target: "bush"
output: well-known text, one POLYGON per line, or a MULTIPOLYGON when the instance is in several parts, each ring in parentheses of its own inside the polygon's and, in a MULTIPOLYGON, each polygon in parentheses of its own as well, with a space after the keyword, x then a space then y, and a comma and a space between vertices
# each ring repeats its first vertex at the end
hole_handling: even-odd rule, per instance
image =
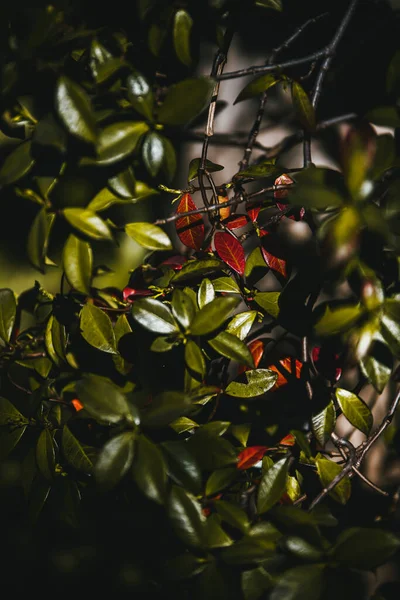
POLYGON ((183 2, 139 0, 128 8, 122 2, 106 8, 66 3, 30 8, 2 7, 1 186, 4 248, 23 268, 22 246, 39 275, 18 294, 5 285, 0 291, 0 440, 4 585, 15 591, 111 592, 121 596, 238 599, 390 598, 394 584, 376 590, 367 574, 393 557, 400 545, 396 478, 381 476, 382 490, 365 476, 364 459, 377 441, 385 441, 385 470, 396 464, 398 449, 396 382, 400 355, 399 236, 399 130, 400 55, 397 50, 398 18, 395 2, 296 2, 276 0, 216 0, 183 2), (249 132, 214 133, 215 114, 230 108, 218 100, 220 82, 250 75, 233 104, 246 101, 255 118, 249 132), (133 266, 122 287, 101 286, 115 249, 128 236, 144 251, 144 262, 133 266), (265 63, 235 72, 225 67, 234 32, 246 48, 268 58, 265 63), (290 132, 272 148, 260 143, 259 132, 264 118, 290 132), (224 176, 224 146, 242 147, 244 154, 233 177, 224 176), (206 43, 216 51, 209 77, 197 75, 196 66, 206 43), (185 162, 182 142, 201 141, 198 158, 185 162), (50 270, 60 274, 60 288, 47 290, 39 280, 50 270), (220 147, 218 165, 208 157, 213 142, 220 147), (300 162, 290 151, 302 148, 300 162), (316 160, 317 145, 326 158, 316 160))

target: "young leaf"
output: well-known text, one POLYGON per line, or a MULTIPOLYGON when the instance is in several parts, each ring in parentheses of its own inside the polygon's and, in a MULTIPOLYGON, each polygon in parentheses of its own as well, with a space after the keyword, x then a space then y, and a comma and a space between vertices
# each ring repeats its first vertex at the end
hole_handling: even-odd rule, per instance
POLYGON ((99 308, 90 303, 86 303, 82 309, 80 316, 80 327, 83 338, 92 346, 103 352, 106 352, 112 354, 118 354, 114 332, 111 321, 107 314, 99 308))
POLYGON ((208 341, 208 342, 213 349, 224 357, 234 360, 251 368, 254 368, 254 364, 252 356, 247 346, 237 336, 227 332, 228 331, 222 331, 214 338, 208 341))
POLYGON ((129 469, 132 463, 134 454, 134 432, 128 431, 119 434, 107 441, 102 448, 97 458, 94 468, 94 474, 97 482, 103 490, 111 490, 122 479, 129 469))
POLYGON ((94 212, 92 210, 79 208, 66 208, 61 211, 64 217, 77 232, 83 234, 84 237, 88 237, 97 240, 112 240, 112 234, 107 223, 94 212))
POLYGON ((293 80, 292 87, 291 86, 293 103, 299 120, 303 127, 308 131, 313 132, 316 127, 316 117, 314 108, 307 94, 299 83, 293 80))
POLYGON ((148 498, 160 504, 164 504, 166 492, 167 474, 166 465, 162 453, 157 445, 144 435, 140 435, 137 440, 136 454, 133 466, 132 475, 133 479, 143 494, 148 498))
POLYGON ((289 461, 287 458, 283 458, 274 464, 263 476, 259 486, 257 498, 257 509, 259 514, 266 512, 279 501, 285 491, 288 473, 289 461))
POLYGON ((215 248, 220 258, 236 272, 243 276, 245 267, 245 255, 243 247, 236 237, 225 232, 217 232, 214 237, 215 248))
POLYGON ((84 294, 89 295, 92 276, 93 260, 93 255, 91 247, 89 243, 80 239, 72 234, 68 238, 64 246, 62 258, 64 272, 71 287, 84 294))
POLYGON ((203 548, 205 541, 205 533, 206 521, 199 503, 193 495, 187 493, 184 489, 174 485, 171 490, 168 502, 167 512, 176 535, 188 546, 198 548, 203 548))
POLYGON ((249 84, 245 86, 235 100, 233 104, 237 104, 237 103, 247 99, 258 95, 266 91, 282 80, 273 74, 268 73, 250 82, 249 84))
POLYGON ((232 218, 232 216, 229 221, 225 221, 226 226, 229 230, 233 230, 245 227, 248 223, 248 217, 245 215, 240 215, 240 216, 232 218))
POLYGON ((192 61, 190 50, 190 36, 193 23, 192 18, 186 10, 180 9, 175 14, 173 28, 173 39, 175 52, 179 60, 185 65, 189 67, 192 61))
MULTIPOLYGON (((202 218, 199 214, 195 214, 178 218, 176 221, 176 230, 179 238, 184 245, 197 251, 199 251, 204 240, 204 223, 202 218)), ((177 214, 192 211, 197 209, 190 194, 187 193, 182 196, 177 209, 177 214)))
POLYGON ((257 370, 246 371, 245 376, 248 383, 231 382, 225 390, 226 395, 244 398, 250 398, 262 395, 274 386, 277 379, 277 374, 271 370, 267 369, 255 369, 257 370))
POLYGON ((206 335, 214 331, 220 327, 238 305, 240 301, 238 298, 232 297, 226 297, 222 298, 217 298, 202 308, 196 315, 191 325, 190 329, 191 335, 206 335))
POLYGON ((231 320, 226 329, 227 332, 237 336, 240 340, 244 341, 249 333, 254 322, 257 316, 257 311, 245 311, 234 316, 231 320))
POLYGON ((312 416, 312 426, 313 432, 319 444, 324 447, 326 443, 330 440, 330 436, 334 429, 336 421, 336 414, 334 405, 332 401, 321 411, 317 414, 312 416))
POLYGON ((97 135, 95 117, 91 105, 90 100, 85 91, 77 84, 65 76, 59 78, 56 86, 55 101, 56 110, 63 124, 70 134, 90 144, 95 144, 97 135))
POLYGON ((286 278, 287 276, 286 261, 278 258, 274 256, 270 253, 266 251, 262 246, 261 248, 262 254, 267 265, 273 270, 279 272, 282 276, 286 278))
POLYGON ((16 300, 14 293, 11 289, 5 288, 0 289, 0 337, 7 345, 10 340, 15 322, 17 309, 16 300))
MULTIPOLYGON (((319 478, 324 489, 326 488, 336 476, 342 472, 342 467, 334 461, 317 456, 316 463, 319 478)), ((341 504, 346 504, 350 497, 351 493, 351 484, 349 478, 345 477, 329 492, 332 498, 341 504)))
POLYGON ((163 103, 158 113, 158 121, 163 124, 174 126, 183 125, 187 124, 191 121, 204 110, 210 101, 214 86, 214 80, 206 78, 192 78, 181 81, 170 87, 163 103))
POLYGON ((336 398, 343 413, 347 420, 355 427, 367 435, 368 435, 373 424, 373 417, 368 405, 355 394, 342 388, 337 388, 335 391, 336 398))
POLYGON ((215 299, 215 292, 214 287, 212 283, 208 278, 204 278, 201 283, 198 290, 197 296, 197 300, 199 308, 201 309, 207 304, 211 302, 215 299))
POLYGON ((133 317, 145 328, 155 333, 166 334, 179 333, 179 328, 168 306, 158 300, 150 298, 145 298, 135 302, 133 306, 132 313, 133 317))
MULTIPOLYGON (((188 171, 188 183, 192 182, 193 180, 197 178, 198 172, 201 162, 201 158, 196 158, 191 160, 188 171)), ((224 166, 214 163, 207 159, 205 163, 205 169, 210 173, 219 171, 224 169, 224 166)))
POLYGON ((144 222, 135 222, 125 225, 125 231, 129 237, 130 237, 137 243, 143 247, 152 250, 165 250, 172 249, 172 244, 167 234, 158 226, 144 222))
POLYGON ((86 411, 100 422, 118 424, 123 418, 132 421, 131 412, 125 396, 121 390, 107 378, 92 374, 87 374, 75 384, 76 392, 86 411))
POLYGON ((251 446, 253 447, 248 447, 241 451, 238 456, 238 461, 236 467, 240 470, 245 470, 250 468, 257 463, 261 461, 264 455, 269 448, 265 446, 251 446))

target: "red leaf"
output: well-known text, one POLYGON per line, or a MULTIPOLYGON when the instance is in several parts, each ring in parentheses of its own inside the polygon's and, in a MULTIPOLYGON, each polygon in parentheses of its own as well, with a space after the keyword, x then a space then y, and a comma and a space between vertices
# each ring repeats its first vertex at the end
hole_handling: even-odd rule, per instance
MULTIPOLYGON (((260 340, 255 340, 249 344, 248 347, 252 355, 255 367, 253 368, 258 368, 264 351, 264 343, 260 340)), ((240 374, 250 369, 251 368, 244 365, 241 365, 239 369, 239 374, 240 374)))
POLYGON ((249 208, 248 207, 247 212, 252 222, 255 222, 257 219, 261 209, 261 206, 257 206, 255 207, 249 208))
POLYGON ((240 452, 238 456, 237 468, 241 470, 245 470, 253 466, 261 460, 268 449, 268 447, 260 446, 252 446, 254 447, 249 447, 240 452))
MULTIPOLYGON (((302 366, 302 363, 296 359, 294 362, 291 356, 280 360, 280 364, 293 376, 297 378, 300 378, 302 366), (295 363, 295 374, 293 371, 293 362, 295 363)), ((268 369, 272 370, 278 374, 278 377, 272 390, 273 391, 287 384, 288 380, 279 370, 274 364, 268 366, 268 369)))
POLYGON ((261 238, 265 236, 268 236, 269 234, 269 233, 266 229, 262 228, 260 228, 258 232, 259 237, 261 238))
MULTIPOLYGON (((277 185, 287 185, 292 184, 294 183, 292 179, 286 174, 283 174, 275 180, 274 184, 277 185)), ((279 190, 274 191, 274 198, 276 199, 280 199, 285 198, 288 196, 289 190, 287 189, 283 189, 279 190)))
POLYGON ((137 297, 153 295, 153 292, 150 290, 138 290, 133 288, 127 287, 123 289, 123 298, 125 301, 132 302, 134 301, 134 297, 137 297))
POLYGON ((294 446, 296 442, 296 440, 293 434, 289 434, 280 440, 279 445, 290 446, 294 446))
POLYGON ((83 404, 77 399, 73 399, 72 401, 71 399, 71 403, 74 407, 77 412, 78 412, 84 408, 83 404))
POLYGON ((338 381, 340 378, 342 373, 342 369, 340 365, 340 359, 339 355, 329 348, 314 347, 312 351, 312 359, 317 370, 327 379, 333 383, 338 381))
MULTIPOLYGON (((176 229, 179 238, 184 245, 197 251, 199 251, 204 239, 204 223, 202 217, 198 214, 194 214, 178 218, 176 222, 176 229)), ((177 214, 184 213, 190 211, 196 210, 196 206, 190 194, 187 193, 182 196, 177 209, 177 214)))
POLYGON ((247 216, 243 215, 241 215, 230 221, 225 223, 226 227, 231 230, 244 227, 247 225, 248 220, 247 216))
POLYGON ((285 277, 287 276, 286 261, 282 259, 277 258, 267 251, 261 246, 262 253, 265 261, 268 266, 272 269, 280 273, 285 277))
POLYGON ((245 255, 243 247, 235 237, 225 232, 217 232, 214 237, 215 248, 220 258, 235 271, 241 275, 244 275, 245 265, 245 255))
POLYGON ((188 261, 187 260, 184 256, 177 255, 179 256, 173 256, 168 258, 161 263, 162 265, 166 265, 171 267, 174 270, 181 270, 184 263, 188 261))

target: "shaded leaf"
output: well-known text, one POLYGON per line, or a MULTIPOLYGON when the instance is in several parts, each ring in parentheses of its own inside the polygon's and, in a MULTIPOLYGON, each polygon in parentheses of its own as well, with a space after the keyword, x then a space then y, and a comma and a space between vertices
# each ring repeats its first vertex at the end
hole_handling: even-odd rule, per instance
POLYGON ((162 505, 165 500, 167 476, 166 465, 162 453, 157 445, 156 445, 148 438, 141 434, 137 440, 136 454, 133 466, 132 476, 135 482, 143 494, 148 498, 162 505))
POLYGON ((149 173, 152 177, 156 177, 163 163, 164 157, 164 146, 163 141, 157 133, 152 131, 147 134, 142 145, 142 155, 143 161, 149 173))
POLYGON ((388 347, 377 342, 374 341, 368 353, 359 360, 360 367, 364 375, 372 384, 379 393, 382 393, 390 378, 393 366, 393 357, 388 347))
POLYGON ((0 426, 13 425, 21 425, 28 424, 28 420, 20 413, 14 405, 5 398, 0 397, 0 426))
POLYGON ((312 105, 308 95, 300 84, 296 81, 292 81, 292 85, 291 87, 293 103, 299 120, 303 127, 308 131, 313 132, 316 127, 316 119, 314 107, 312 105))
POLYGON ((98 421, 106 423, 118 423, 124 419, 131 422, 134 421, 128 403, 122 391, 110 380, 102 376, 91 374, 86 374, 83 378, 77 382, 75 386, 77 394, 86 411, 98 421))
POLYGON ((281 11, 283 10, 282 1, 283 0, 256 0, 255 4, 258 6, 272 9, 280 12, 281 11))
POLYGON ((188 329, 194 317, 196 312, 196 308, 195 303, 192 298, 185 290, 175 289, 172 296, 172 300, 171 304, 172 312, 174 316, 179 323, 185 330, 188 329))
POLYGON ((330 440, 330 436, 334 429, 336 421, 336 413, 334 405, 332 401, 321 411, 317 414, 312 416, 312 426, 313 432, 317 440, 321 446, 325 446, 326 443, 330 440))
POLYGON ((16 446, 25 432, 27 425, 24 425, 17 428, 10 430, 1 431, 0 440, 0 461, 4 460, 11 452, 16 446))
POLYGON ((10 154, 2 161, 2 165, 0 168, 0 186, 6 186, 14 183, 29 173, 35 162, 31 155, 31 142, 27 141, 22 143, 12 150, 10 154))
POLYGON ((84 447, 77 438, 73 435, 68 426, 64 426, 62 433, 62 450, 65 458, 69 464, 79 471, 87 473, 91 473, 93 466, 92 458, 89 455, 84 447))
POLYGON ((237 239, 236 237, 225 232, 217 232, 214 236, 214 242, 216 251, 221 259, 236 272, 243 276, 245 267, 245 256, 243 247, 237 239))
POLYGON ((39 471, 45 479, 50 480, 53 478, 55 469, 55 451, 53 435, 48 429, 44 429, 40 434, 36 446, 36 460, 39 471))
POLYGON ((324 565, 303 565, 286 570, 280 578, 271 593, 270 600, 319 600, 321 596, 323 581, 323 571, 324 565))
POLYGON ((282 80, 274 75, 275 74, 268 73, 252 81, 244 87, 240 93, 235 100, 233 104, 237 104, 237 103, 247 99, 258 95, 266 91, 270 88, 282 80))
POLYGON ((259 396, 263 394, 273 387, 277 379, 277 374, 269 369, 255 369, 257 370, 246 371, 245 376, 248 383, 241 383, 234 381, 229 384, 225 390, 226 395, 244 398, 250 398, 259 396))
POLYGON ((172 244, 167 234, 159 227, 150 223, 142 222, 136 222, 125 225, 125 232, 137 243, 143 247, 152 250, 165 250, 172 249, 172 244))
POLYGON ((64 272, 71 287, 84 294, 89 294, 92 276, 93 262, 93 253, 90 244, 82 240, 71 234, 68 238, 64 246, 62 258, 64 272))
POLYGON ((261 567, 257 567, 259 568, 248 571, 243 571, 241 575, 241 584, 243 595, 245 600, 259 600, 263 595, 265 591, 272 587, 273 583, 271 575, 261 567))
POLYGON ((334 335, 350 329, 360 318, 362 316, 363 312, 359 305, 355 305, 353 306, 348 306, 337 308, 331 310, 329 306, 326 309, 325 313, 315 326, 315 330, 318 335, 325 336, 334 335))
MULTIPOLYGON (((338 464, 330 460, 321 457, 317 457, 316 462, 319 477, 323 488, 326 488, 334 478, 342 472, 342 467, 338 464)), ((350 497, 351 493, 351 484, 349 478, 345 477, 329 492, 332 498, 341 504, 346 504, 350 497)))
MULTIPOLYGON (((181 242, 186 246, 195 250, 199 251, 204 240, 204 223, 200 214, 194 214, 178 218, 176 221, 176 231, 181 242)), ((186 193, 182 197, 177 208, 177 214, 190 211, 196 210, 197 208, 190 194, 186 193)))
POLYGON ((188 493, 183 489, 174 485, 171 490, 168 500, 167 512, 173 528, 176 534, 186 545, 196 548, 202 548, 205 543, 205 518, 202 513, 200 505, 194 496, 188 493))
POLYGON ((185 363, 187 367, 196 373, 202 378, 205 376, 206 370, 206 366, 204 357, 201 349, 193 340, 189 340, 185 346, 185 363))
POLYGON ((264 160, 264 161, 254 165, 252 165, 238 172, 234 176, 234 180, 236 179, 247 178, 260 179, 272 177, 275 178, 282 174, 283 169, 275 164, 275 159, 271 160, 264 160))
POLYGON ((14 292, 10 289, 4 288, 0 290, 0 337, 7 345, 10 340, 15 322, 17 306, 14 292))
POLYGON ((387 561, 392 556, 397 552, 400 547, 400 538, 393 533, 382 529, 354 527, 344 531, 340 534, 332 551, 332 558, 341 564, 345 564, 348 567, 358 569, 373 569, 387 561))
POLYGON ((193 278, 211 274, 222 270, 226 267, 223 262, 215 258, 204 258, 206 259, 193 260, 187 261, 182 267, 182 269, 175 273, 172 282, 178 282, 185 281, 193 278))
POLYGON ((245 511, 235 504, 222 500, 220 500, 215 503, 215 509, 222 519, 224 521, 230 525, 238 529, 243 533, 247 532, 250 526, 249 519, 245 511))
POLYGON ((99 308, 90 303, 86 303, 82 309, 80 315, 80 327, 83 338, 92 346, 101 351, 113 354, 118 354, 114 332, 111 321, 107 314, 99 308))
POLYGON ((235 467, 227 467, 225 468, 216 470, 212 472, 207 480, 206 485, 205 492, 206 496, 212 496, 231 485, 235 480, 237 476, 237 471, 235 467))
POLYGON ((283 458, 274 464, 263 476, 260 483, 257 496, 257 509, 260 514, 266 512, 279 501, 285 491, 288 472, 289 461, 287 458, 283 458))
POLYGON ((161 448, 164 452, 167 462, 168 473, 172 480, 180 485, 192 493, 196 495, 200 494, 203 486, 201 470, 194 454, 190 452, 188 444, 183 441, 167 441, 161 443, 161 448))
POLYGON ((181 81, 170 87, 163 103, 158 112, 158 121, 161 123, 174 126, 187 124, 205 109, 210 101, 214 86, 213 80, 206 78, 192 78, 181 81))
POLYGON ((142 421, 145 427, 163 427, 170 424, 172 421, 185 414, 193 408, 192 399, 186 392, 167 390, 169 391, 162 392, 153 398, 150 407, 146 411, 142 413, 142 421))
POLYGON ((173 26, 173 40, 175 52, 179 60, 186 66, 190 66, 192 61, 190 50, 190 37, 193 21, 187 10, 179 9, 175 14, 173 26))
POLYGON ((37 213, 29 231, 27 243, 27 251, 29 259, 33 265, 43 273, 47 262, 47 253, 49 241, 49 238, 56 215, 47 213, 46 209, 44 208, 37 213))
MULTIPOLYGON (((188 170, 188 181, 189 183, 196 179, 198 175, 198 171, 201 163, 201 158, 196 158, 191 160, 188 170)), ((224 166, 214 163, 207 159, 205 162, 205 169, 210 173, 220 171, 224 169, 224 166)))
POLYGON ((102 448, 97 458, 94 468, 94 474, 97 482, 103 490, 108 490, 114 487, 122 479, 129 469, 132 463, 134 454, 134 435, 131 431, 118 434, 106 442, 102 448))

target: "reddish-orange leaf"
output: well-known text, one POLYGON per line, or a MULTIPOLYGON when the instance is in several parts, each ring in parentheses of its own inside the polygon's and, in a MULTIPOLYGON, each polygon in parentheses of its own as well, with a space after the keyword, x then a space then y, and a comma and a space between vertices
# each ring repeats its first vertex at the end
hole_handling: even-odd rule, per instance
POLYGON ((215 248, 220 258, 235 271, 241 275, 244 275, 245 265, 245 255, 243 247, 235 237, 226 232, 217 232, 214 237, 214 242, 215 248))
POLYGON ((237 468, 241 470, 245 470, 253 466, 261 460, 268 449, 268 447, 260 446, 254 446, 246 448, 239 453, 238 457, 237 468))
POLYGON ((261 209, 261 206, 257 206, 255 207, 249 208, 248 207, 247 212, 252 222, 255 222, 257 219, 261 209))
POLYGON ((234 219, 227 222, 225 224, 228 229, 232 230, 244 227, 247 225, 248 220, 246 216, 244 215, 240 215, 234 219))
MULTIPOLYGON (((274 184, 277 185, 289 185, 294 183, 292 179, 286 174, 283 174, 275 180, 274 184)), ((287 189, 283 189, 279 190, 274 191, 274 198, 276 199, 280 199, 285 198, 288 196, 289 190, 287 189)))
POLYGON ((272 269, 280 273, 285 277, 287 276, 286 261, 282 259, 277 258, 267 251, 261 246, 262 253, 265 261, 268 266, 272 269))
MULTIPOLYGON (((302 363, 297 360, 293 361, 293 360, 290 356, 279 361, 282 366, 285 369, 296 378, 300 378, 302 366, 302 363), (295 362, 295 373, 293 372, 292 367, 293 362, 295 362)), ((272 390, 273 391, 287 384, 288 380, 279 370, 274 364, 268 366, 268 369, 275 371, 279 375, 272 390)))
POLYGON ((280 440, 279 445, 290 446, 294 446, 296 442, 296 440, 293 434, 289 434, 280 440))
MULTIPOLYGON (((184 245, 195 250, 199 251, 204 239, 204 223, 202 217, 198 214, 194 214, 192 215, 188 215, 178 218, 176 222, 176 228, 179 238, 184 245)), ((177 209, 178 214, 196 210, 196 206, 190 194, 187 193, 182 196, 177 209)))
MULTIPOLYGON (((230 206, 226 206, 222 208, 219 211, 221 219, 225 219, 229 217, 231 211, 231 207, 230 206)), ((218 195, 218 202, 219 204, 227 202, 230 199, 226 196, 222 195, 218 195)))
MULTIPOLYGON (((264 351, 264 343, 260 340, 255 340, 249 344, 248 347, 252 355, 255 367, 253 368, 258 368, 264 351)), ((251 368, 244 365, 239 366, 239 374, 240 374, 250 369, 251 368)))
POLYGON ((84 408, 83 404, 78 400, 80 399, 73 399, 71 402, 71 403, 74 407, 77 412, 78 412, 84 408))
POLYGON ((127 287, 123 289, 123 299, 128 302, 133 302, 136 296, 137 297, 153 295, 154 292, 150 290, 138 290, 133 288, 127 287))

